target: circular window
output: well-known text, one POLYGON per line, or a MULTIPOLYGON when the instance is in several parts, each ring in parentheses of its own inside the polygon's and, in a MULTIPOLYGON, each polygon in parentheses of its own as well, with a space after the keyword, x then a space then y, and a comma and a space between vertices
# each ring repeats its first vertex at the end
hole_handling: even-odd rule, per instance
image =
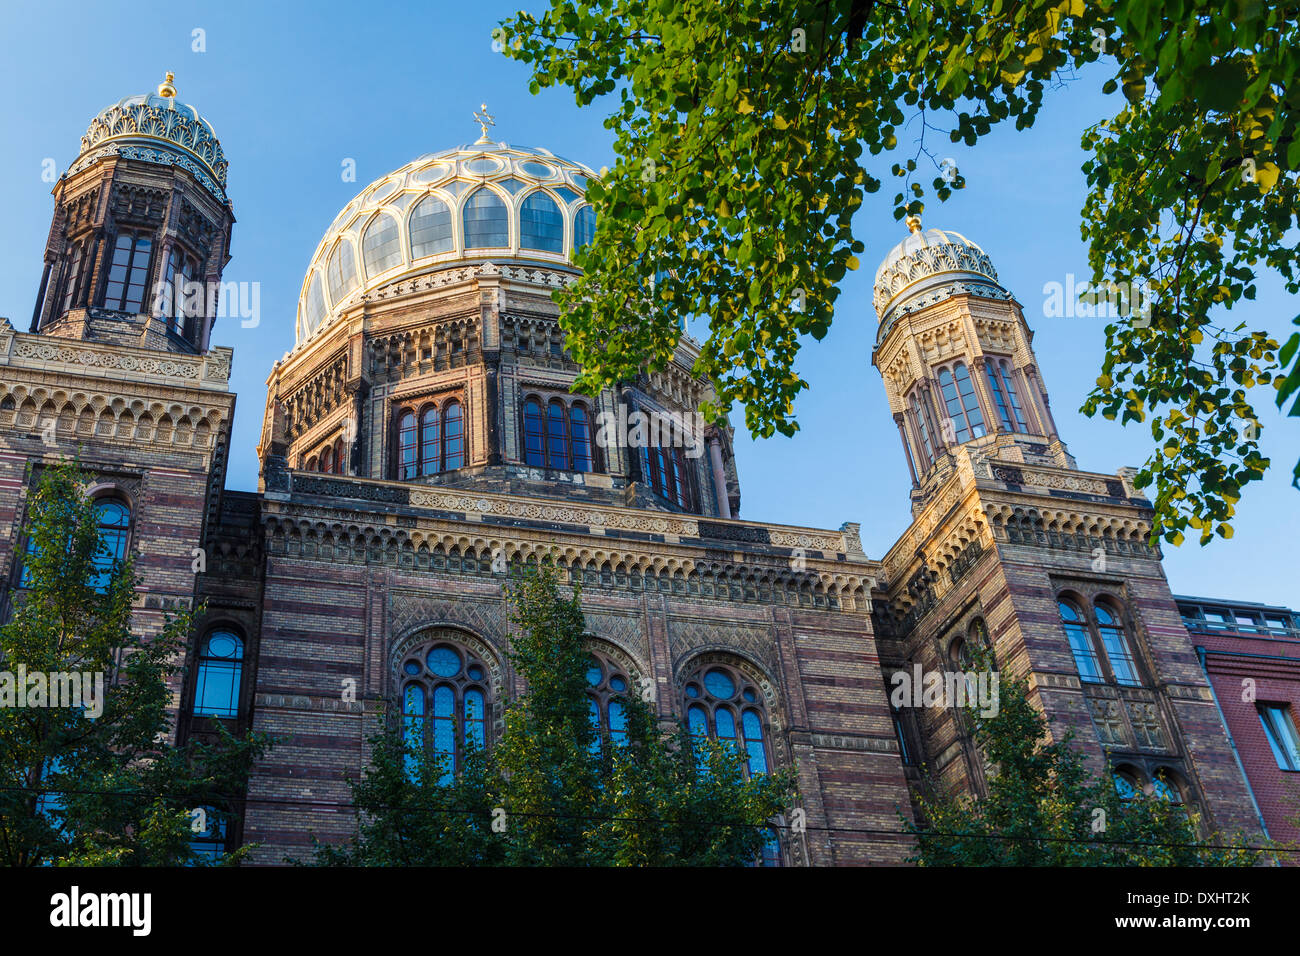
POLYGON ((734 682, 726 673, 720 670, 711 670, 704 676, 704 685, 709 694, 718 699, 728 699, 735 695, 736 689, 734 682))
POLYGON ((627 688, 627 682, 621 677, 612 677, 609 683, 611 689, 615 691, 625 691, 627 688))
POLYGON ((755 691, 751 688, 746 688, 742 695, 745 701, 752 703, 756 702, 757 698, 755 691))
POLYGON ((465 163, 464 168, 467 172, 477 174, 485 174, 495 172, 500 169, 500 165, 496 160, 485 158, 479 158, 465 163))
POLYGON ((371 203, 381 201, 391 195, 399 188, 401 184, 395 181, 389 181, 378 185, 369 191, 364 200, 365 203, 371 203))
POLYGON ((482 680, 484 677, 484 672, 483 668, 477 665, 471 665, 467 670, 468 677, 473 680, 482 680))
POLYGON ((414 172, 410 177, 410 181, 414 183, 428 184, 440 181, 448 177, 451 171, 449 166, 442 164, 436 164, 414 172))
POLYGON ((421 669, 419 663, 415 661, 407 661, 404 666, 404 671, 407 675, 416 676, 419 674, 421 669))
POLYGON ((687 696, 693 698, 698 698, 700 695, 700 690, 698 686, 694 684, 687 685, 686 692, 687 696))
POLYGON ((588 683, 592 686, 597 686, 601 683, 603 676, 601 668, 595 664, 591 664, 587 670, 586 675, 588 683))
POLYGON ((453 677, 460 672, 461 666, 459 655, 452 649, 448 647, 437 647, 430 651, 427 657, 427 663, 430 671, 441 677, 453 677))
POLYGON ((209 637, 207 645, 207 656, 218 658, 234 658, 238 656, 239 642, 232 635, 222 632, 216 632, 209 637))
POLYGON ((531 176, 544 179, 550 178, 554 174, 554 170, 549 166, 538 162, 528 161, 520 165, 521 171, 531 176))

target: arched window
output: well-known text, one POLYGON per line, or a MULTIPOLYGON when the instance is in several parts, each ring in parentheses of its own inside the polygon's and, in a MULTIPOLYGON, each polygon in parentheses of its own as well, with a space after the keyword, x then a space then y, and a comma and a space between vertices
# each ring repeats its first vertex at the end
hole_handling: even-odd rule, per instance
POLYGON ((1017 430, 1027 433, 1028 429, 1023 413, 1023 409, 1015 385, 1014 371, 1007 360, 998 360, 995 364, 996 370, 1001 379, 1011 407, 1012 414, 1017 426, 1017 430))
POLYGON ((576 403, 570 408, 570 432, 571 438, 573 470, 579 472, 589 472, 593 470, 592 451, 592 439, 587 411, 582 404, 576 403))
POLYGON ((454 248, 451 212, 446 203, 434 196, 427 196, 416 205, 412 212, 409 225, 411 250, 412 259, 448 252, 454 248))
POLYGON ((1000 377, 996 369, 996 363, 992 361, 987 361, 985 368, 987 383, 994 398, 995 405, 1004 431, 1009 432, 1016 431, 1010 413, 1008 403, 1004 395, 1000 377))
POLYGON ((333 473, 334 465, 332 450, 327 444, 321 451, 319 456, 320 472, 327 474, 333 473))
POLYGON ((386 214, 381 214, 366 228, 362 242, 363 261, 367 275, 373 277, 402 263, 398 224, 394 218, 386 214))
POLYGON ((215 630, 208 634, 200 647, 193 710, 195 716, 231 718, 238 716, 244 647, 244 642, 230 630, 215 630))
POLYGON ((86 243, 82 241, 73 245, 65 272, 61 312, 67 312, 78 298, 77 294, 81 288, 82 264, 86 243))
POLYGON ((200 863, 214 864, 225 854, 227 839, 227 821, 225 816, 212 806, 204 806, 197 809, 202 811, 202 816, 198 817, 191 811, 191 829, 189 848, 200 863), (195 831, 194 826, 202 827, 195 831))
POLYGON ((318 459, 314 456, 307 460, 305 467, 305 470, 310 471, 316 471, 318 468, 318 459))
POLYGON ((549 467, 566 470, 569 468, 568 441, 565 406, 559 399, 553 399, 548 404, 547 427, 547 451, 549 467))
POLYGON ((306 302, 305 313, 306 324, 308 333, 314 332, 320 326, 325 314, 325 306, 319 273, 314 273, 308 287, 308 294, 306 302))
POLYGON ((914 421, 921 440, 924 459, 926 466, 934 463, 934 455, 928 423, 918 393, 914 391, 911 396, 910 402, 914 421))
POLYGON ((696 739, 710 736, 734 748, 743 760, 743 766, 746 776, 768 772, 769 758, 766 731, 767 722, 761 695, 757 686, 737 669, 712 663, 693 673, 686 682, 684 691, 688 730, 696 739))
POLYGON ((123 230, 116 237, 102 303, 105 308, 134 313, 141 311, 148 279, 153 247, 153 239, 149 233, 123 230))
POLYGON ((1117 792, 1121 799, 1125 801, 1135 799, 1141 790, 1138 773, 1129 766, 1118 766, 1113 772, 1113 781, 1117 792))
POLYGON ((1114 677, 1117 683, 1136 686, 1141 684, 1138 674, 1135 660, 1118 614, 1099 601, 1094 606, 1101 642, 1114 677))
POLYGON ((691 497, 689 485, 689 475, 685 461, 683 449, 679 447, 674 447, 668 452, 671 459, 673 485, 676 490, 676 503, 684 509, 689 509, 691 505, 691 497))
MULTIPOLYGON (((411 652, 402 663, 404 731, 408 748, 415 748, 422 743, 431 757, 438 761, 438 783, 448 784, 462 767, 467 745, 478 750, 488 746, 488 709, 491 704, 487 665, 461 644, 440 640, 411 652)), ((414 763, 408 758, 408 769, 414 763)))
POLYGON ((399 416, 397 434, 397 447, 398 477, 404 480, 418 477, 417 440, 418 436, 416 416, 411 410, 403 410, 399 416))
POLYGON ((520 211, 520 248, 557 253, 563 252, 564 220, 559 208, 553 200, 545 193, 539 191, 531 194, 523 201, 520 211))
POLYGON ((781 867, 783 864, 781 855, 780 842, 777 832, 773 829, 768 829, 765 833, 765 839, 758 856, 757 867, 781 867))
POLYGON ((335 440, 332 453, 333 461, 333 471, 337 474, 346 474, 346 469, 344 459, 344 444, 341 436, 335 440))
POLYGON ((357 284, 355 256, 351 242, 345 239, 338 243, 330 257, 327 268, 327 275, 331 302, 337 305, 357 284))
POLYGON ((591 206, 585 205, 578 209, 574 221, 574 248, 579 249, 589 244, 593 241, 596 228, 596 215, 594 210, 591 206))
POLYGON ((116 498, 99 498, 94 505, 95 518, 99 537, 99 547, 93 558, 94 570, 88 583, 98 592, 106 592, 114 570, 125 559, 129 533, 131 513, 129 507, 122 501, 116 498))
POLYGON ((545 467, 545 450, 544 446, 545 436, 540 402, 531 398, 525 402, 524 413, 524 453, 525 463, 531 467, 545 467))
POLYGON ((939 370, 938 377, 948 416, 952 421, 956 441, 960 443, 982 436, 987 432, 980 409, 973 382, 964 363, 958 362, 950 368, 944 367, 939 370))
POLYGON ((202 265, 195 257, 187 254, 180 248, 173 248, 168 255, 161 292, 160 314, 169 320, 169 324, 174 332, 190 340, 194 332, 193 323, 188 321, 192 317, 202 316, 205 312, 205 291, 202 285, 194 285, 202 282, 202 265))
POLYGON ((443 431, 444 451, 443 470, 449 471, 464 467, 464 442, 462 409, 459 401, 452 400, 445 403, 443 415, 443 431))
POLYGON ((479 189, 468 198, 463 207, 463 231, 465 249, 509 247, 509 230, 508 213, 505 203, 493 192, 485 187, 479 189))
POLYGON ((440 419, 439 410, 435 405, 429 405, 423 411, 420 422, 420 475, 431 475, 439 472, 442 458, 440 419))
POLYGON ((1060 615, 1081 680, 1087 682, 1102 682, 1103 678, 1096 651, 1083 613, 1079 607, 1067 598, 1057 601, 1060 615))
POLYGON ((1190 811, 1187 802, 1183 785, 1177 774, 1167 768, 1161 767, 1156 770, 1152 778, 1152 790, 1155 796, 1181 808, 1186 812, 1190 811))
POLYGON ((621 745, 627 741, 627 713, 624 698, 629 689, 629 680, 624 671, 605 657, 593 653, 590 658, 586 675, 589 688, 589 711, 591 722, 597 738, 593 751, 603 746, 604 740, 616 745, 621 745))

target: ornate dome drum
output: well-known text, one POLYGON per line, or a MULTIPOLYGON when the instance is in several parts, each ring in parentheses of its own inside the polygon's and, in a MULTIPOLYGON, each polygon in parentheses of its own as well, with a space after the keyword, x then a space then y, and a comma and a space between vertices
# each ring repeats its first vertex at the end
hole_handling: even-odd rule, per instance
POLYGON ((483 141, 425 155, 370 184, 339 213, 318 246, 306 274, 299 303, 296 340, 299 346, 331 323, 345 309, 377 289, 409 276, 434 271, 449 263, 495 259, 533 260, 551 267, 569 265, 572 250, 590 241, 595 229, 595 213, 583 198, 587 180, 595 175, 589 168, 544 150, 483 141))

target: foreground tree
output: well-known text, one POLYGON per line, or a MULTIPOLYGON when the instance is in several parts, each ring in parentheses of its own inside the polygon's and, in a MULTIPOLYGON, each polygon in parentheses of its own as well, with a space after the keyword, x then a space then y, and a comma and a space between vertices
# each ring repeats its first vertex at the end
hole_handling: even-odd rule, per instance
POLYGON ((177 748, 164 743, 171 730, 169 685, 178 672, 191 622, 188 612, 173 614, 160 634, 146 641, 131 631, 132 601, 137 583, 132 557, 115 564, 101 537, 94 506, 83 494, 86 478, 73 464, 60 464, 45 469, 30 499, 27 554, 23 556, 22 589, 13 593, 13 618, 0 629, 0 865, 176 865, 200 862, 189 849, 196 822, 210 823, 192 811, 229 811, 233 796, 243 791, 248 761, 265 747, 260 738, 235 739, 224 733, 216 743, 177 748), (78 700, 64 699, 65 675, 78 675, 78 700))
MULTIPOLYGON (((1241 833, 1228 838, 1215 834, 1202 841, 1197 835, 1197 821, 1183 807, 1152 793, 1121 794, 1111 780, 1094 778, 1070 738, 1049 742, 1046 720, 1030 701, 1026 682, 1001 677, 997 715, 984 717, 976 706, 964 710, 987 768, 987 798, 937 793, 920 800, 921 825, 905 820, 905 828, 917 837, 918 853, 911 860, 926 866, 1240 866, 1253 865, 1261 854, 1253 850, 1221 849, 1249 845, 1241 833)), ((987 652, 976 654, 972 668, 986 670, 991 662, 987 652)))
POLYGON ((532 66, 531 88, 568 85, 581 106, 617 93, 606 125, 615 132, 616 165, 586 190, 599 213, 595 241, 576 257, 586 275, 557 295, 567 345, 584 370, 579 386, 593 391, 670 361, 684 317, 701 317, 709 326, 696 369, 714 383, 720 416, 743 402, 747 427, 757 436, 794 433, 794 399, 807 384, 794 369, 804 337, 821 339, 829 329, 840 282, 864 249, 851 221, 865 194, 896 178, 895 218, 923 210, 922 166, 935 167, 930 189, 942 200, 967 184, 955 165, 939 162, 942 141, 973 146, 1000 123, 1031 127, 1052 88, 1077 75, 1121 96, 1116 116, 1082 133, 1089 190, 1081 216, 1095 288, 1150 286, 1152 310, 1107 325, 1107 357, 1084 413, 1148 423, 1159 447, 1135 479, 1156 489, 1154 533, 1178 544, 1191 526, 1203 543, 1230 534, 1235 501, 1267 469, 1251 389, 1265 386, 1280 406, 1300 390, 1300 332, 1281 351, 1269 334, 1224 321, 1220 312, 1255 296, 1259 270, 1276 270, 1292 293, 1298 292, 1296 219, 1300 140, 1296 133, 1300 31, 1296 7, 1240 0, 1154 4, 1140 0, 937 0, 885 3, 868 0, 676 0, 554 1, 541 17, 522 12, 493 32, 503 52, 532 66), (886 173, 880 154, 907 151, 886 173))
POLYGON ((503 737, 488 753, 469 745, 455 779, 444 781, 447 767, 430 753, 419 721, 408 714, 388 724, 374 740, 371 765, 352 789, 361 818, 357 838, 350 846, 317 848, 316 863, 340 865, 525 865, 529 866, 680 865, 741 865, 753 862, 768 839, 772 820, 790 808, 795 791, 791 772, 746 776, 741 755, 712 741, 693 738, 681 727, 665 734, 646 705, 634 696, 625 697, 626 732, 600 735, 590 722, 587 672, 590 665, 579 589, 564 597, 553 566, 525 570, 510 591, 515 627, 510 658, 528 690, 508 706, 503 737))

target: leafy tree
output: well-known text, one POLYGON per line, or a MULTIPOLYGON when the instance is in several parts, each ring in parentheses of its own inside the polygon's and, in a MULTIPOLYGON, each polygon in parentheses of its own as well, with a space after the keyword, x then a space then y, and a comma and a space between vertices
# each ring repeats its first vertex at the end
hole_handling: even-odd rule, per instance
MULTIPOLYGON (((1026 682, 1001 675, 998 713, 986 718, 976 705, 964 708, 976 743, 986 763, 988 796, 977 800, 969 795, 935 792, 919 801, 921 824, 904 820, 905 829, 917 836, 918 851, 911 861, 927 866, 1245 866, 1256 862, 1258 851, 1216 848, 1248 845, 1242 834, 1198 840, 1195 821, 1180 807, 1153 794, 1139 793, 1124 800, 1109 779, 1096 779, 1085 765, 1083 753, 1073 746, 1071 736, 1049 743, 1046 719, 1030 700, 1026 682)), ((992 664, 986 650, 973 653, 972 669, 985 670, 992 664)))
MULTIPOLYGON (((86 478, 73 463, 47 467, 30 497, 29 550, 23 559, 25 590, 12 592, 13 618, 0 629, 0 671, 14 695, 0 705, 0 864, 11 866, 58 865, 174 865, 197 862, 189 847, 195 807, 228 808, 231 796, 243 791, 248 760, 266 747, 261 738, 236 739, 223 732, 214 743, 177 748, 165 742, 171 728, 169 682, 177 675, 191 621, 187 611, 172 615, 159 635, 147 640, 131 631, 132 601, 138 581, 132 557, 105 571, 110 556, 99 534, 94 506, 83 494, 86 478), (65 672, 102 677, 103 698, 83 690, 80 706, 33 706, 36 682, 23 680, 27 706, 17 706, 19 678, 41 674, 48 704, 69 702, 52 700, 53 676, 65 672)), ((238 862, 239 852, 225 862, 238 862)))
POLYGON ((715 742, 694 740, 681 726, 664 732, 646 705, 634 696, 623 698, 628 714, 626 740, 600 737, 589 720, 587 673, 589 661, 579 587, 565 598, 553 565, 525 569, 511 588, 512 619, 517 627, 509 655, 528 689, 507 708, 503 738, 487 753, 470 746, 454 780, 440 783, 448 767, 430 754, 420 734, 413 744, 400 718, 391 719, 373 741, 373 758, 362 779, 353 785, 355 806, 362 812, 356 841, 344 846, 318 846, 315 862, 328 865, 510 865, 514 866, 735 865, 753 861, 765 840, 767 823, 789 806, 795 790, 791 771, 744 777, 742 755, 715 742))
POLYGON ((611 93, 617 163, 586 189, 599 214, 595 240, 575 257, 586 275, 556 295, 568 346, 584 370, 579 386, 594 391, 670 361, 685 317, 702 317, 710 329, 696 367, 718 391, 717 416, 743 402, 746 424, 755 436, 794 433, 794 399, 807 385, 794 368, 805 337, 822 338, 830 326, 839 283, 864 249, 850 221, 866 193, 895 178, 894 217, 922 211, 927 192, 918 163, 936 167, 929 188, 941 201, 967 183, 935 161, 935 137, 972 147, 998 124, 1031 127, 1053 87, 1085 78, 1121 95, 1116 116, 1082 133, 1089 190, 1081 215, 1095 289, 1149 285, 1150 311, 1130 309, 1106 328, 1108 356, 1083 412, 1148 424, 1159 447, 1136 476, 1139 487, 1155 486, 1155 535, 1180 544, 1185 528, 1228 537, 1240 490, 1265 472, 1251 389, 1275 387, 1278 406, 1300 391, 1300 332, 1282 348, 1267 334, 1225 321, 1218 313, 1255 296, 1259 269, 1276 270, 1292 293, 1300 291, 1295 224, 1300 145, 1296 130, 1300 29, 1295 5, 1245 0, 1194 0, 1160 4, 1142 0, 935 0, 893 3, 870 0, 596 0, 553 0, 541 17, 521 12, 495 33, 505 54, 532 66, 531 89, 567 85, 583 107, 611 93), (907 129, 916 130, 913 154, 882 168, 907 129))

